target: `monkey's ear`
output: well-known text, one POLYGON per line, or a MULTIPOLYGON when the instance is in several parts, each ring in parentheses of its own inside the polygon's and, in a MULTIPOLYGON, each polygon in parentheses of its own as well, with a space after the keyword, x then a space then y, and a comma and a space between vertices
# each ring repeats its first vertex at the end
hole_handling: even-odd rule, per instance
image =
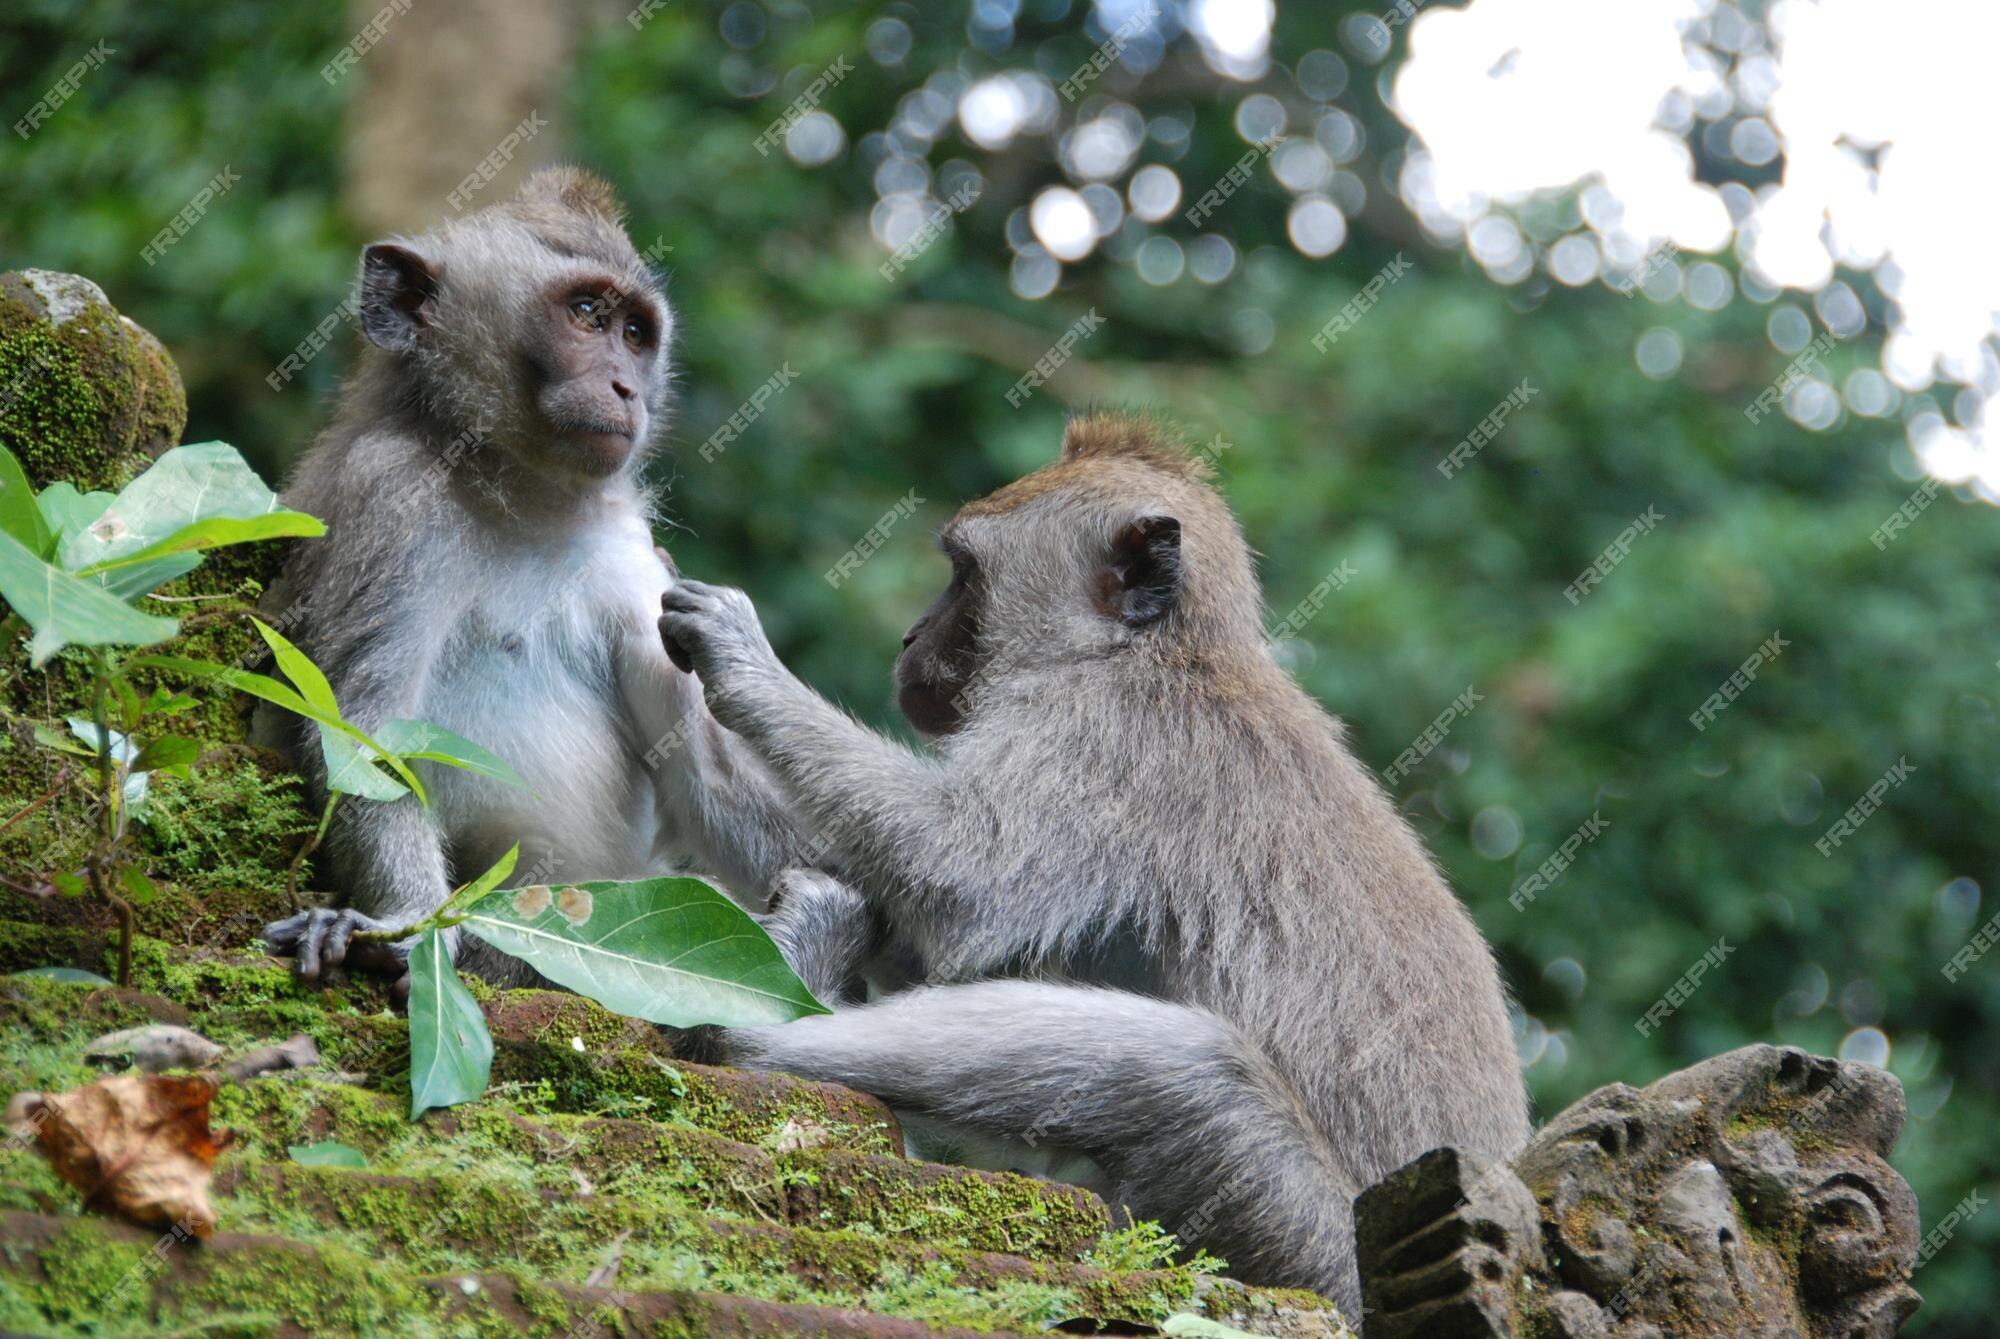
POLYGON ((370 342, 388 351, 403 352, 414 348, 420 332, 432 323, 437 295, 438 267, 415 249, 399 243, 375 243, 364 248, 359 313, 362 332, 370 342))
POLYGON ((1113 538, 1110 555, 1099 577, 1099 602, 1106 613, 1131 627, 1144 626, 1160 620, 1177 605, 1182 590, 1181 527, 1178 518, 1166 515, 1145 517, 1122 526, 1113 538))

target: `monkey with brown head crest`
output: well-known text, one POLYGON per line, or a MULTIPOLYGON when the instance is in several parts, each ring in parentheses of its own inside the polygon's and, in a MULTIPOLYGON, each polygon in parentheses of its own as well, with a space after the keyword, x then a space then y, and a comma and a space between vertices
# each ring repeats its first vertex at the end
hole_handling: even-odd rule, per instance
MULTIPOLYGON (((684 856, 740 893, 760 895, 801 841, 766 770, 705 712, 698 684, 670 666, 654 627, 655 607, 671 576, 650 535, 651 503, 637 476, 668 409, 672 314, 659 281, 632 246, 610 187, 581 170, 537 172, 517 196, 415 236, 370 244, 363 252, 357 308, 367 346, 328 427, 295 471, 284 500, 327 521, 327 537, 298 546, 273 596, 279 623, 325 672, 349 721, 370 732, 395 719, 428 720, 498 752, 528 787, 421 763, 431 802, 343 803, 327 843, 348 907, 307 911, 267 927, 273 949, 296 954, 305 978, 344 961, 399 975, 405 954, 350 936, 415 923, 519 841, 518 882, 636 878, 668 871, 684 856)), ((312 725, 271 710, 260 723, 322 788, 326 773, 312 725)), ((522 965, 469 941, 461 963, 498 980, 524 977, 522 965)))
POLYGON ((1447 1143, 1505 1157, 1528 1136, 1527 1106, 1501 984, 1487 944, 1383 789, 1346 746, 1343 729, 1277 665, 1261 633, 1261 599, 1246 542, 1201 468, 1142 419, 1097 414, 1070 423, 1059 462, 964 508, 942 533, 952 583, 909 633, 896 672, 904 714, 938 743, 929 755, 872 733, 815 695, 779 664, 742 592, 685 581, 664 594, 660 631, 674 657, 699 672, 713 714, 773 770, 856 887, 815 880, 785 894, 772 930, 802 976, 826 993, 867 967, 871 923, 918 956, 929 985, 780 1027, 725 1030, 716 1040, 726 1061, 850 1084, 930 1122, 1084 1153, 1103 1170, 1113 1201, 1226 1258, 1239 1278, 1318 1289, 1358 1316, 1351 1200, 1417 1154, 1447 1143))

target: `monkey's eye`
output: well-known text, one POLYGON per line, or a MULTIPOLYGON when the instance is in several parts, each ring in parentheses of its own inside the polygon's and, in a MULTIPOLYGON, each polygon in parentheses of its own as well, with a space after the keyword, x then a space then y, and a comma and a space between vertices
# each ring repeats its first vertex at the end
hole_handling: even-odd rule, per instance
POLYGON ((634 348, 642 348, 652 343, 652 330, 649 322, 637 315, 627 316, 622 333, 627 343, 634 348))
POLYGON ((571 313, 587 329, 598 330, 604 329, 611 305, 595 295, 580 295, 571 299, 568 305, 571 313))

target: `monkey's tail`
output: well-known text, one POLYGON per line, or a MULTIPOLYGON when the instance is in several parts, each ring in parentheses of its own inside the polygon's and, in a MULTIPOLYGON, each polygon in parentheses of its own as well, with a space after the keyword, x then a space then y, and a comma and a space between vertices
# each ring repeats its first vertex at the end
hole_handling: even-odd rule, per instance
POLYGON ((893 1107, 938 1118, 995 1137, 1081 1150, 1103 1166, 1117 1186, 1113 1202, 1228 1260, 1232 1275, 1252 1282, 1313 1288, 1359 1316, 1351 1205, 1360 1189, 1289 1083, 1248 1037, 1207 1011, 1122 991, 1018 980, 998 980, 909 990, 874 1004, 776 1026, 730 1030, 727 1045, 733 1063, 841 1083, 879 1096, 893 1107))

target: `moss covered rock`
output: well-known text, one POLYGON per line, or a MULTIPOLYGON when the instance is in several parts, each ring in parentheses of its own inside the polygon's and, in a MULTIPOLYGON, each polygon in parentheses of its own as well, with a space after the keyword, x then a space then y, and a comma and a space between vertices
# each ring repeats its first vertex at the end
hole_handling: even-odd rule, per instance
POLYGON ((96 283, 77 275, 29 269, 0 275, 0 442, 16 453, 39 488, 62 478, 84 489, 116 489, 141 470, 147 460, 178 442, 188 414, 181 376, 161 343, 142 327, 119 314, 96 283))

